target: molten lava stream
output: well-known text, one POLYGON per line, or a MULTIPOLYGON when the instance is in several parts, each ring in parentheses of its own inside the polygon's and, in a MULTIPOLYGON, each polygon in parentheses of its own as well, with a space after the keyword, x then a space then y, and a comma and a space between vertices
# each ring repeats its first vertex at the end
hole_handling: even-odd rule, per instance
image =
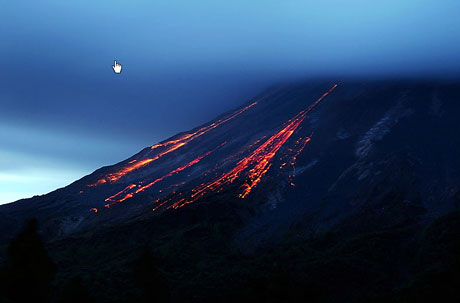
MULTIPOLYGON (((298 113, 295 117, 288 121, 284 127, 256 149, 248 156, 239 161, 233 169, 210 182, 202 184, 193 189, 189 199, 181 199, 167 207, 177 209, 187 204, 192 203, 212 191, 220 191, 224 185, 231 183, 243 174, 249 168, 246 175, 248 181, 242 185, 243 191, 239 195, 240 199, 248 196, 252 189, 260 183, 262 178, 270 168, 272 160, 275 155, 278 151, 291 136, 305 119, 310 111, 337 87, 337 83, 330 89, 325 93, 311 105, 306 109, 298 113)), ((309 137, 305 144, 310 140, 309 137)))
POLYGON ((288 174, 289 182, 290 186, 295 186, 294 182, 293 184, 293 180, 295 177, 296 172, 296 168, 295 166, 298 155, 302 152, 305 147, 307 143, 311 141, 311 137, 313 134, 313 132, 310 136, 306 137, 299 137, 294 144, 293 148, 288 148, 288 152, 283 155, 279 160, 282 162, 279 167, 280 171, 289 165, 291 166, 290 170, 288 174))
POLYGON ((161 177, 154 180, 146 185, 141 186, 142 182, 136 184, 132 184, 126 187, 122 190, 106 199, 104 200, 113 202, 105 205, 108 208, 117 203, 122 202, 147 189, 159 182, 167 178, 179 173, 184 170, 200 162, 201 160, 209 155, 226 144, 228 142, 224 142, 214 149, 200 156, 184 165, 173 170, 161 177), (123 195, 124 194, 122 198, 114 200, 116 197, 123 195))
POLYGON ((250 108, 257 104, 257 102, 253 102, 247 106, 234 112, 225 118, 219 120, 209 125, 203 127, 192 133, 182 135, 180 138, 153 145, 150 152, 164 146, 165 149, 159 152, 151 158, 137 161, 135 160, 130 161, 128 165, 115 172, 107 174, 104 178, 99 179, 97 182, 87 185, 91 187, 99 185, 107 182, 108 179, 112 183, 117 181, 127 174, 131 172, 147 165, 163 156, 172 152, 180 148, 195 139, 223 124, 233 119, 246 111, 250 108))
POLYGON ((302 152, 305 147, 307 143, 311 141, 311 134, 310 137, 305 138, 307 139, 299 138, 295 145, 300 145, 300 146, 292 157, 290 163, 292 167, 292 174, 289 175, 290 184, 291 186, 295 186, 295 185, 292 180, 294 179, 296 173, 296 169, 295 166, 297 158, 301 152, 302 152))

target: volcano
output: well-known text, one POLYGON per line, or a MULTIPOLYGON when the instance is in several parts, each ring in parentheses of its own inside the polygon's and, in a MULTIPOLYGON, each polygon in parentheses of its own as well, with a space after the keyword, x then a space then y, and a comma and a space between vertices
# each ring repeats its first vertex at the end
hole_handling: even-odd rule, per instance
POLYGON ((0 243, 4 244, 12 238, 27 218, 38 218, 41 233, 61 271, 58 285, 65 283, 65 278, 77 275, 90 277, 91 290, 103 302, 117 301, 119 297, 131 298, 136 291, 128 274, 134 251, 146 246, 152 249, 161 261, 159 266, 173 290, 174 301, 229 302, 253 296, 267 296, 266 292, 283 288, 282 293, 295 293, 296 298, 322 298, 324 302, 366 302, 376 296, 384 302, 405 298, 419 298, 432 288, 434 293, 455 288, 452 269, 457 268, 460 195, 460 105, 460 85, 456 83, 428 82, 311 82, 275 87, 205 124, 149 146, 122 162, 101 168, 65 187, 48 194, 0 206, 0 243), (307 296, 299 291, 307 288, 307 296))
POLYGON ((119 224, 125 221, 154 216, 218 199, 220 196, 237 200, 246 207, 255 209, 255 216, 245 224, 241 232, 247 236, 261 233, 266 236, 286 230, 293 224, 307 225, 316 230, 325 229, 359 212, 369 208, 387 218, 392 206, 385 206, 389 197, 403 204, 403 212, 397 215, 423 221, 458 208, 459 186, 459 142, 458 135, 459 125, 455 121, 459 110, 455 103, 460 93, 459 86, 454 84, 421 83, 307 83, 272 89, 208 123, 148 147, 131 157, 117 164, 99 169, 66 187, 45 195, 19 201, 0 207, 5 240, 15 230, 11 227, 28 217, 38 216, 49 238, 58 238, 97 226, 119 224))

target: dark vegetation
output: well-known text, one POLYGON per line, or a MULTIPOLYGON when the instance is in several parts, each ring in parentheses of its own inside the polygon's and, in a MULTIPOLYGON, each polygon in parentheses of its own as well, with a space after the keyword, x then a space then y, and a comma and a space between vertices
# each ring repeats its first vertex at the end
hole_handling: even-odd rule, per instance
POLYGON ((85 235, 48 244, 46 250, 38 235, 37 221, 29 221, 23 230, 9 244, 5 263, 1 272, 1 302, 255 302, 460 302, 460 213, 453 213, 439 218, 426 227, 415 225, 398 226, 368 233, 350 234, 342 226, 325 233, 303 236, 293 230, 276 245, 242 253, 231 239, 236 222, 231 215, 224 219, 209 211, 206 220, 194 220, 193 212, 177 212, 175 224, 162 225, 160 221, 143 223, 105 231, 89 232, 85 235))

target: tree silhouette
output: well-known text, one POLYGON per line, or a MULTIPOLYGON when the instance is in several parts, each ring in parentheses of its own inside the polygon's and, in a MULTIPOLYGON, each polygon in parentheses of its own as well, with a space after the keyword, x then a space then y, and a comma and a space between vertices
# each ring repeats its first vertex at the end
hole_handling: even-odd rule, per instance
POLYGON ((51 283, 56 271, 56 267, 49 257, 42 241, 38 233, 38 223, 36 219, 32 219, 26 222, 25 227, 10 243, 7 249, 7 264, 5 270, 7 277, 5 282, 6 296, 11 302, 46 302, 51 288, 51 283))

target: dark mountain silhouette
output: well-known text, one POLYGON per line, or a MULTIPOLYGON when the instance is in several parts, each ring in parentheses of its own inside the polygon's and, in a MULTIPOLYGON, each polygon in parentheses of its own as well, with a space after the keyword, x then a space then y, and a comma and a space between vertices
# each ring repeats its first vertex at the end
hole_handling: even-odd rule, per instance
MULTIPOLYGON (((172 300, 207 301, 246 298, 275 302, 314 298, 328 302, 341 301, 325 291, 328 286, 336 295, 359 300, 388 300, 389 293, 400 298, 415 298, 420 287, 432 284, 437 274, 447 281, 451 274, 443 269, 459 264, 452 257, 458 248, 454 233, 460 201, 460 109, 460 85, 456 83, 402 82, 369 82, 319 83, 311 82, 272 89, 208 123, 146 148, 130 158, 112 166, 104 167, 65 187, 48 194, 0 206, 1 241, 5 243, 17 233, 16 227, 31 216, 39 220, 42 233, 62 270, 61 279, 90 274, 94 285, 89 289, 97 289, 101 297, 113 298, 116 291, 122 291, 125 298, 155 297, 146 283, 160 284, 159 275, 146 280, 133 280, 130 268, 146 245, 151 248, 160 272, 168 282, 172 300), (434 230, 447 232, 445 256, 432 272, 426 272, 427 245, 437 238, 428 234, 434 230), (131 281, 120 287, 120 281, 131 281), (108 272, 111 282, 104 280, 108 272)), ((156 268, 146 253, 140 260, 156 268)), ((149 276, 138 267, 134 270, 142 277, 149 276)), ((445 254, 441 248, 435 255, 445 254)))

